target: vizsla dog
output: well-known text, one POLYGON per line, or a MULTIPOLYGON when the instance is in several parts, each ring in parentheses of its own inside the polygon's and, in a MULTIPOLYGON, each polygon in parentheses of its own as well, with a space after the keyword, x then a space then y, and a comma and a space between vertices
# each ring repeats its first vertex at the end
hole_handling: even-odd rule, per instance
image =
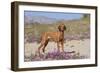
POLYGON ((54 32, 44 32, 41 37, 41 43, 38 49, 39 54, 42 49, 43 54, 45 52, 45 48, 50 40, 52 40, 56 42, 57 44, 58 50, 60 51, 61 50, 63 53, 64 49, 64 46, 63 48, 64 44, 64 32, 66 29, 65 25, 64 24, 60 24, 58 27, 58 30, 60 31, 54 32), (61 45, 61 49, 60 49, 60 45, 61 45))

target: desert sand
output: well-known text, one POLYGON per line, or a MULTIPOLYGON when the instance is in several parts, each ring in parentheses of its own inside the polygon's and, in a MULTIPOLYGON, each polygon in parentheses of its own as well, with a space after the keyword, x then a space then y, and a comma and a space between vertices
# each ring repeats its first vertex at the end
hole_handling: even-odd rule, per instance
MULTIPOLYGON (((90 55, 90 39, 83 39, 81 40, 66 40, 64 44, 64 51, 69 52, 74 51, 82 56, 86 56, 88 59, 90 55)), ((25 46, 25 57, 30 57, 31 55, 35 55, 40 44, 36 42, 32 43, 27 43, 26 41, 25 46)), ((57 43, 53 42, 49 42, 45 49, 45 51, 46 53, 54 51, 55 51, 59 50, 57 48, 57 43)))

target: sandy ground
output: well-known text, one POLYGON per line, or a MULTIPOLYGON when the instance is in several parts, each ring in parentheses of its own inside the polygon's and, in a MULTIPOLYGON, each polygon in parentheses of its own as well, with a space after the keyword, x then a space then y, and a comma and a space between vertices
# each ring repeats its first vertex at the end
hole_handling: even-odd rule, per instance
MULTIPOLYGON (((74 51, 80 54, 81 55, 87 56, 89 59, 90 53, 90 40, 88 39, 85 39, 81 40, 69 40, 71 41, 66 40, 66 42, 64 44, 64 51, 69 52, 74 51)), ((35 42, 33 43, 25 43, 25 55, 26 57, 30 57, 32 53, 34 55, 36 53, 37 49, 40 44, 39 44, 35 42)), ((48 52, 57 51, 57 46, 55 42, 49 42, 47 46, 46 47, 46 51, 45 49, 46 53, 48 52)))

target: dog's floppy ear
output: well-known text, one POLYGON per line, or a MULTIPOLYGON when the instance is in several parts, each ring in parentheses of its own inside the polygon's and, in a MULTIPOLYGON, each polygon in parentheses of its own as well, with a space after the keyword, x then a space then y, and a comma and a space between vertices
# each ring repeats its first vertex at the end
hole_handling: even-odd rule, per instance
POLYGON ((64 26, 64 30, 66 30, 66 26, 64 26))
POLYGON ((58 28, 59 32, 61 30, 61 26, 59 24, 58 28))

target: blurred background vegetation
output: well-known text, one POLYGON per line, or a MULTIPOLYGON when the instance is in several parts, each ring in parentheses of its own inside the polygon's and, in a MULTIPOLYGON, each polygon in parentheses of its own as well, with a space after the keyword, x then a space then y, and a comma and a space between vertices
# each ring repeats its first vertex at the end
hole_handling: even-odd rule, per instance
POLYGON ((66 27, 65 36, 64 34, 66 40, 67 39, 77 39, 90 38, 90 15, 88 14, 83 14, 83 17, 79 19, 69 20, 63 20, 55 22, 51 24, 44 23, 46 24, 42 23, 34 22, 30 23, 32 22, 28 23, 24 22, 25 23, 24 26, 24 31, 25 39, 29 42, 39 41, 42 33, 44 32, 51 31, 58 31, 58 26, 60 23, 64 23, 66 27))

